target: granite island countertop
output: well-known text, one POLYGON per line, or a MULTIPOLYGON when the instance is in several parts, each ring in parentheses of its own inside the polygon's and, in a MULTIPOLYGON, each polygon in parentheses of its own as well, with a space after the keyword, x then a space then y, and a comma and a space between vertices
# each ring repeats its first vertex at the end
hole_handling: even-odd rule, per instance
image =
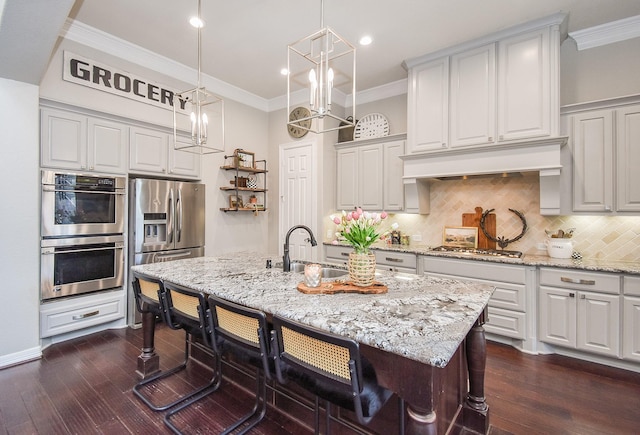
POLYGON ((439 278, 380 271, 375 278, 389 288, 385 294, 352 294, 312 295, 299 292, 296 285, 303 280, 303 274, 265 267, 266 260, 279 261, 278 257, 246 252, 212 257, 204 257, 133 266, 132 269, 152 276, 269 313, 287 318, 337 334, 346 336, 367 345, 437 367, 445 367, 487 304, 494 290, 493 286, 439 278))
MULTIPOLYGON (((528 266, 565 268, 589 271, 634 274, 640 274, 640 260, 636 262, 610 260, 590 258, 584 258, 580 260, 552 258, 546 255, 529 254, 525 253, 520 258, 516 258, 489 256, 477 256, 461 253, 433 251, 429 246, 413 245, 389 245, 378 243, 371 247, 372 250, 377 250, 408 253, 419 255, 424 255, 442 257, 463 259, 473 261, 481 261, 497 263, 516 264, 528 266)), ((323 244, 329 246, 335 246, 332 242, 324 242, 323 244)), ((340 244, 337 246, 350 246, 345 244, 340 244)))

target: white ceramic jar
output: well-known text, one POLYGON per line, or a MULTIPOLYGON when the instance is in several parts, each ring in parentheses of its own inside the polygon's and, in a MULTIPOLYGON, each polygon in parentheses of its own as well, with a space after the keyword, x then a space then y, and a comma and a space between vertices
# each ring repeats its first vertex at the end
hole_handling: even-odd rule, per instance
POLYGON ((571 258, 573 251, 573 240, 568 238, 549 238, 545 240, 546 247, 549 257, 563 259, 571 258))

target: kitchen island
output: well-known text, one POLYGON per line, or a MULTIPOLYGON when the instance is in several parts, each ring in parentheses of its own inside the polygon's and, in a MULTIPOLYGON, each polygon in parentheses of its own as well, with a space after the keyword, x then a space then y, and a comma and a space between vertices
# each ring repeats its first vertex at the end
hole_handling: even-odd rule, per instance
MULTIPOLYGON (((388 293, 371 295, 354 294, 312 295, 299 292, 296 288, 303 278, 302 274, 265 267, 266 262, 275 258, 252 253, 239 253, 218 257, 206 257, 135 266, 133 270, 262 311, 270 316, 278 315, 333 333, 353 338, 361 344, 361 352, 374 365, 379 383, 393 391, 406 402, 407 433, 439 434, 459 431, 462 426, 480 434, 488 431, 488 408, 484 398, 484 381, 485 347, 483 325, 485 308, 493 291, 491 286, 438 278, 380 272, 376 279, 388 287, 388 293)), ((154 317, 147 315, 142 318, 145 341, 138 362, 139 373, 145 377, 158 370, 158 358, 153 349, 154 317)))

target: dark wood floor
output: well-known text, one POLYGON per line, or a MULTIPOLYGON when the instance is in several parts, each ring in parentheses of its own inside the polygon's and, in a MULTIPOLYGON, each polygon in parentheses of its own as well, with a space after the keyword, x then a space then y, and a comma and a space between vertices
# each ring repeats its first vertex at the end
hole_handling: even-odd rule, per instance
MULTIPOLYGON (((140 330, 125 329, 105 332, 54 345, 45 350, 43 359, 0 370, 0 434, 157 434, 170 433, 163 425, 162 414, 150 411, 132 394, 131 389, 137 380, 135 374, 136 360, 142 342, 140 330)), ((557 356, 534 356, 523 354, 509 347, 490 343, 487 363, 486 392, 491 414, 491 435, 523 434, 640 434, 640 374, 557 356)), ((194 427, 186 428, 198 433, 218 433, 247 410, 248 393, 227 383, 222 389, 192 407, 180 422, 196 422, 194 427)), ((161 356, 162 368, 177 363, 182 353, 183 333, 159 326, 156 336, 156 347, 161 356)), ((267 412, 267 418, 252 433, 270 435, 311 433, 305 427, 274 412, 267 412)), ((210 373, 196 365, 185 373, 183 380, 172 383, 170 387, 179 390, 188 382, 194 384, 204 382, 210 373)))

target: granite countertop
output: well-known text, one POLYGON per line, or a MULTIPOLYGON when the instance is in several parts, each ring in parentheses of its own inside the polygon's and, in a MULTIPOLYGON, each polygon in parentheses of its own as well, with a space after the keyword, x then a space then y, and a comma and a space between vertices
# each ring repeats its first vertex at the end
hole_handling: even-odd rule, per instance
MULTIPOLYGON (((479 256, 461 253, 433 251, 429 246, 414 245, 397 245, 375 244, 371 249, 378 250, 391 251, 433 256, 464 259, 474 261, 484 261, 498 263, 519 264, 528 266, 555 267, 566 268, 590 271, 635 274, 640 274, 640 261, 636 262, 632 262, 609 260, 586 258, 580 260, 552 258, 546 255, 529 254, 525 253, 522 257, 518 258, 479 256)), ((333 245, 333 243, 325 242, 324 245, 333 245)), ((350 246, 348 245, 337 245, 340 246, 350 246)))
POLYGON ((303 274, 265 267, 267 258, 275 264, 280 258, 252 253, 237 253, 216 257, 204 257, 135 266, 131 269, 168 281, 210 294, 215 294, 227 300, 352 338, 361 343, 437 367, 445 367, 487 304, 494 288, 487 285, 439 278, 379 271, 376 278, 388 287, 388 293, 371 295, 357 294, 315 295, 300 293, 296 287, 303 279, 303 274))

